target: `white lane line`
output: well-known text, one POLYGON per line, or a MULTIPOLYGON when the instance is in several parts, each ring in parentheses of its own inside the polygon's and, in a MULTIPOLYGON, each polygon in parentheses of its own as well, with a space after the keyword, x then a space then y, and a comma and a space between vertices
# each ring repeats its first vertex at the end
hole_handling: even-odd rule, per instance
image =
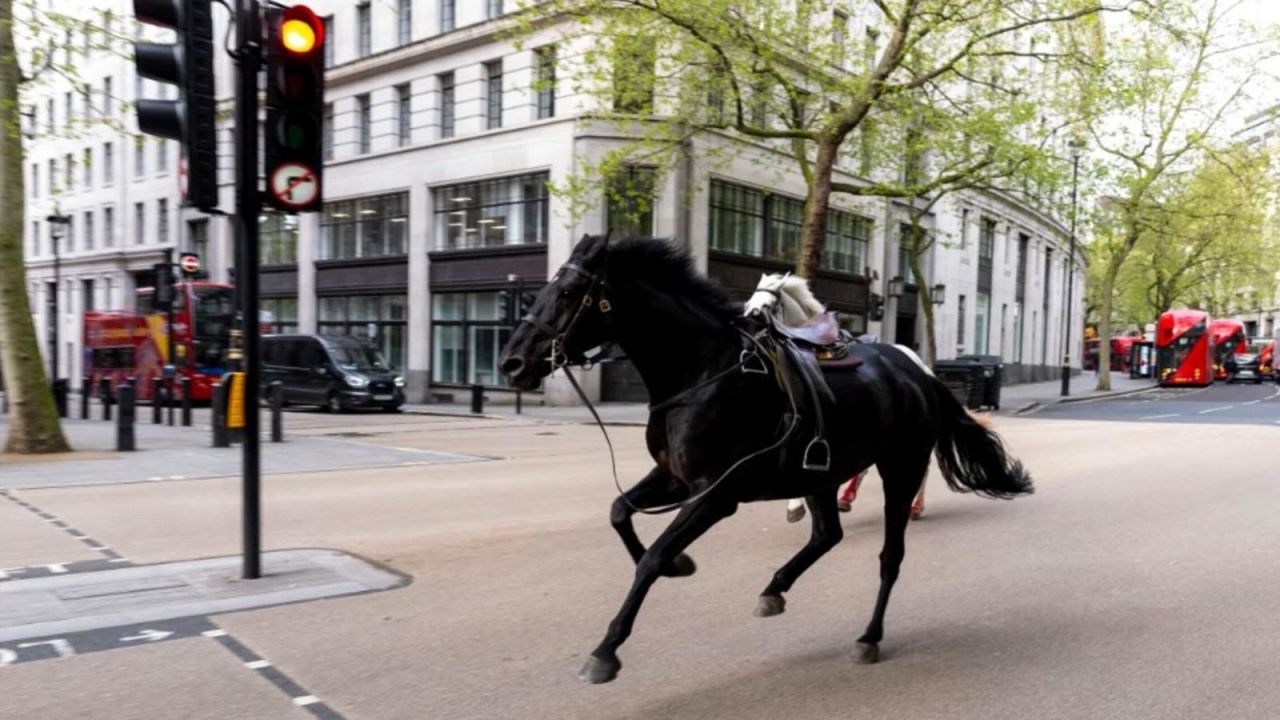
POLYGON ((1198 414, 1205 414, 1222 411, 1232 409, 1234 406, 1229 405, 1216 408, 1212 408, 1204 410, 1198 412, 1198 414))
POLYGON ((1168 414, 1164 414, 1141 417, 1140 420, 1150 420, 1161 419, 1165 418, 1176 417, 1180 415, 1180 413, 1172 413, 1168 414))
POLYGON ((244 663, 247 668, 255 670, 270 667, 271 663, 265 660, 255 660, 244 663))
POLYGON ((1254 400, 1242 403, 1242 405, 1249 406, 1247 405, 1252 405, 1260 403, 1263 400, 1259 399, 1258 400, 1254 400))
POLYGON ((222 629, 214 629, 216 630, 203 631, 201 634, 206 637, 211 637, 209 638, 226 636, 227 632, 222 629))
POLYGON ((319 702, 319 700, 316 696, 310 695, 306 695, 293 698, 292 700, 295 705, 304 706, 319 702))

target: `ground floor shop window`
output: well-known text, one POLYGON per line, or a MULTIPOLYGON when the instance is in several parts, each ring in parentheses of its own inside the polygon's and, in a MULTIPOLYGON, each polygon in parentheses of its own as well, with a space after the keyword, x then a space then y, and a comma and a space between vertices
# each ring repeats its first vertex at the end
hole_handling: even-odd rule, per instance
POLYGON ((395 369, 406 368, 407 348, 407 295, 401 294, 383 295, 339 296, 319 298, 318 329, 320 334, 347 335, 366 339, 379 349, 390 366, 395 369))
POLYGON ((508 381, 498 368, 500 353, 511 335, 513 327, 512 317, 528 307, 534 292, 521 292, 521 308, 513 308, 514 300, 508 290, 470 293, 438 293, 432 297, 432 382, 446 384, 475 384, 491 386, 506 386, 508 381))
POLYGON ((265 328, 269 326, 272 333, 281 334, 296 333, 298 329, 298 309, 297 298, 262 298, 260 306, 261 323, 265 328))

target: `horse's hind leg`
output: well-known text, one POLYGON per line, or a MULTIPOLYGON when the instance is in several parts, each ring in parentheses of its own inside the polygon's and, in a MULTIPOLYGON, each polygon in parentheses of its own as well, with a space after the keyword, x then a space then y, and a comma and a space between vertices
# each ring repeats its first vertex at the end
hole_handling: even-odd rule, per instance
POLYGON ((783 595, 806 570, 823 555, 842 540, 843 532, 839 517, 834 491, 820 493, 805 499, 812 516, 812 530, 810 540, 797 554, 775 573, 771 581, 760 597, 754 614, 759 617, 767 617, 782 613, 786 607, 783 595))
POLYGON ((636 566, 634 582, 618 613, 610 624, 605 638, 592 653, 579 675, 582 680, 593 683, 609 682, 614 679, 621 666, 616 654, 617 649, 631 633, 634 621, 649 589, 659 576, 661 568, 667 565, 695 540, 716 523, 736 511, 736 500, 711 494, 684 508, 644 554, 636 566))
POLYGON ((896 459, 877 464, 884 483, 885 505, 885 540, 880 557, 880 574, 881 582, 873 616, 863 635, 858 639, 856 657, 860 662, 871 663, 879 661, 879 644, 883 636, 884 617, 892 588, 899 574, 900 567, 905 554, 905 535, 914 496, 924 480, 928 468, 930 453, 926 450, 909 450, 900 454, 890 453, 896 459))
MULTIPOLYGON (((613 502, 610 515, 611 523, 634 561, 638 563, 647 551, 636 533, 632 521, 637 508, 650 508, 681 501, 688 496, 687 486, 677 482, 659 468, 655 467, 638 483, 613 502)), ((678 577, 693 575, 697 566, 689 556, 681 553, 660 570, 663 576, 678 577)))

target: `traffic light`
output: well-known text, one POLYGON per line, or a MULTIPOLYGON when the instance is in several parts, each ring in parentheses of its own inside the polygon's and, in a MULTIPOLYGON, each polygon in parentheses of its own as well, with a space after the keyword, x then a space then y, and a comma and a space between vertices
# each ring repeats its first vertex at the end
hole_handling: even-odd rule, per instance
POLYGON ((267 33, 266 66, 267 71, 266 124, 264 131, 264 153, 269 203, 276 208, 290 213, 320 210, 323 169, 324 48, 326 40, 323 21, 310 9, 302 4, 283 9, 272 7, 267 9, 267 33))
POLYGON ((175 30, 178 36, 177 44, 135 42, 135 62, 138 76, 176 85, 179 91, 179 100, 137 99, 136 106, 138 126, 143 133, 181 141, 183 159, 179 169, 184 199, 187 204, 203 209, 212 209, 218 206, 216 134, 214 119, 216 109, 214 81, 211 0, 134 0, 134 12, 139 21, 175 30))
POLYGON ((156 307, 163 309, 169 309, 173 303, 175 292, 175 282, 172 265, 168 263, 158 263, 153 266, 153 273, 154 289, 153 302, 156 307))

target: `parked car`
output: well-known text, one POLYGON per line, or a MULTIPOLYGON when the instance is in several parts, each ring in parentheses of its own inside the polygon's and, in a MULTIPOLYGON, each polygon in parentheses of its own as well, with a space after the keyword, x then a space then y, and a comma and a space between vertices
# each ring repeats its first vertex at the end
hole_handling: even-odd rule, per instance
POLYGON ((398 410, 404 403, 404 379, 390 368, 376 348, 361 339, 347 336, 303 335, 266 335, 261 340, 264 386, 279 380, 284 388, 285 404, 318 405, 334 413, 357 408, 379 408, 390 413, 398 410))
POLYGON ((1261 384, 1264 378, 1261 368, 1260 347, 1256 345, 1249 345, 1245 352, 1238 352, 1231 355, 1226 362, 1225 368, 1227 375, 1228 384, 1238 381, 1250 381, 1256 384, 1261 384))

